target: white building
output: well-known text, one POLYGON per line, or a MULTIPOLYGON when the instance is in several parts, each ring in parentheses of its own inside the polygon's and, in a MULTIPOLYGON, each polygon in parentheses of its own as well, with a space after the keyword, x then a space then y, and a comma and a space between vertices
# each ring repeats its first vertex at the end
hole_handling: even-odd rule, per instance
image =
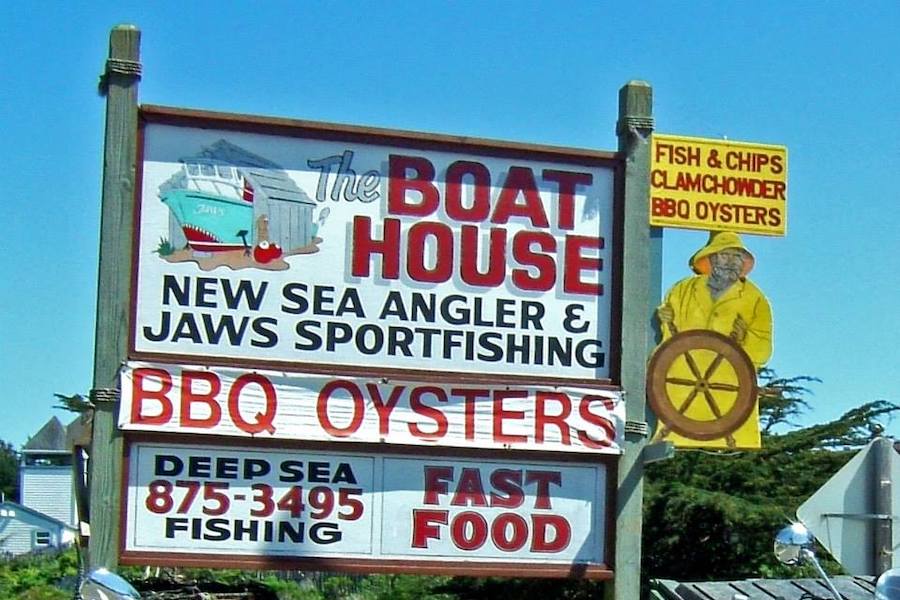
POLYGON ((87 421, 80 417, 67 426, 62 425, 58 418, 53 417, 22 447, 19 471, 20 503, 0 501, 0 554, 19 554, 64 546, 73 542, 77 524, 72 448, 83 436, 87 421))
POLYGON ((21 449, 21 464, 19 474, 20 503, 25 506, 73 527, 77 525, 77 519, 73 481, 72 452, 67 433, 68 428, 62 425, 58 418, 52 417, 21 449))
POLYGON ((17 503, 6 501, 0 503, 0 555, 15 555, 67 546, 74 542, 75 534, 75 529, 56 519, 17 503))

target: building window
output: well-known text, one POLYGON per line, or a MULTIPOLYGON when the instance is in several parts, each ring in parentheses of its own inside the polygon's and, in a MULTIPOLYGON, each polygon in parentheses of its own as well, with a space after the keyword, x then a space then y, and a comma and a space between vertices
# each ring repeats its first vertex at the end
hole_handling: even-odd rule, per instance
POLYGON ((26 454, 24 457, 24 464, 27 466, 70 466, 72 463, 72 458, 71 454, 26 454))
POLYGON ((34 547, 46 547, 50 546, 51 542, 51 536, 50 532, 46 531, 34 531, 34 547))

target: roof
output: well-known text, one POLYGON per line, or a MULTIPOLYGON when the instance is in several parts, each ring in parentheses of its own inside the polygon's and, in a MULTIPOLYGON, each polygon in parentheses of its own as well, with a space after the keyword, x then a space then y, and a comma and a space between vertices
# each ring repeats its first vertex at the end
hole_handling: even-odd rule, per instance
POLYGON ((62 425, 58 418, 54 416, 36 433, 26 442, 22 449, 22 453, 67 453, 71 452, 73 444, 84 444, 85 436, 89 434, 89 417, 85 415, 79 415, 67 426, 62 425))
POLYGON ((61 451, 68 452, 66 429, 62 424, 57 417, 54 416, 35 434, 26 442, 22 449, 23 452, 34 452, 61 451))
MULTIPOLYGON (((680 582, 669 580, 655 580, 651 582, 652 598, 659 600, 732 600, 741 597, 751 600, 797 600, 813 598, 832 598, 832 594, 822 579, 794 579, 788 580, 766 579, 749 579, 748 580, 717 582, 680 582)), ((872 600, 875 587, 875 577, 837 576, 830 579, 840 594, 847 600, 872 600)))
POLYGON ((15 511, 17 516, 11 518, 18 518, 18 513, 27 513, 37 518, 59 527, 74 530, 72 526, 60 520, 32 508, 10 501, 0 502, 0 508, 15 511))
MULTIPOLYGON (((200 159, 236 166, 250 180, 255 190, 264 194, 268 199, 311 205, 317 204, 294 181, 280 165, 225 140, 221 139, 204 148, 194 156, 180 158, 184 162, 200 159)), ((179 180, 179 174, 176 174, 160 186, 160 191, 169 187, 179 180)))

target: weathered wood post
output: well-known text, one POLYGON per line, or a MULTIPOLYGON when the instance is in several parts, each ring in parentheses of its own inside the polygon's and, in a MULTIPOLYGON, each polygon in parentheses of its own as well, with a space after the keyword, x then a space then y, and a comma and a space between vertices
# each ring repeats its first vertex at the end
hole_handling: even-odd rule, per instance
POLYGON ((115 567, 117 560, 123 451, 121 434, 117 431, 116 420, 119 397, 119 369, 127 354, 130 317, 130 295, 137 124, 137 92, 140 75, 139 49, 141 32, 132 25, 120 25, 113 28, 110 35, 109 54, 99 90, 107 99, 102 186, 100 250, 93 386, 90 396, 94 404, 93 429, 90 457, 90 498, 91 532, 88 562, 91 568, 100 566, 115 567))
POLYGON ((625 439, 618 469, 616 526, 615 577, 613 585, 606 588, 607 598, 618 600, 635 600, 640 597, 641 543, 644 463, 642 454, 650 432, 646 419, 645 376, 647 360, 655 342, 653 314, 660 295, 661 267, 661 231, 648 225, 649 199, 650 136, 653 129, 652 106, 652 88, 644 81, 631 81, 621 88, 619 96, 619 117, 617 125, 618 149, 625 159, 623 202, 624 223, 621 340, 621 384, 626 394, 626 424, 625 439))

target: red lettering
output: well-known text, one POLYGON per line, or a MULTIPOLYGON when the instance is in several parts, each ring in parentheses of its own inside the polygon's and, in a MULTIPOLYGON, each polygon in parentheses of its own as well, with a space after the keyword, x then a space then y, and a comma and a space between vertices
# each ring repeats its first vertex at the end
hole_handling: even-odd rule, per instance
POLYGON ((768 210, 768 222, 769 226, 776 227, 780 225, 782 221, 781 216, 781 212, 778 208, 774 207, 768 210))
POLYGON ((524 493, 522 487, 522 470, 498 469, 491 474, 490 481, 492 486, 496 491, 492 491, 490 495, 490 507, 513 508, 517 508, 524 503, 524 493))
POLYGON ((559 552, 565 549, 569 544, 571 540, 571 526, 564 517, 558 515, 536 514, 532 516, 532 525, 533 533, 532 538, 531 551, 536 552, 559 552), (547 533, 551 528, 554 533, 554 537, 550 540, 547 533))
POLYGON ((475 435, 475 411, 477 399, 480 397, 486 398, 490 396, 489 390, 485 389, 453 388, 450 393, 454 396, 462 396, 464 404, 464 437, 468 440, 473 440, 475 435))
POLYGON ((343 380, 336 380, 330 382, 323 387, 318 396, 317 405, 317 415, 319 423, 325 432, 336 437, 348 437, 357 431, 363 422, 365 406, 362 395, 358 387, 351 382, 343 380), (345 390, 350 396, 353 403, 353 414, 349 424, 343 429, 336 427, 331 420, 328 413, 328 402, 332 394, 338 390, 345 390))
POLYGON ((366 387, 371 398, 379 420, 379 434, 385 436, 389 434, 389 430, 390 414, 396 406, 405 388, 404 386, 395 386, 391 391, 386 405, 383 401, 380 392, 376 384, 368 383, 366 387))
POLYGON ((574 196, 578 185, 590 185, 593 181, 592 173, 572 172, 544 169, 542 175, 544 180, 558 183, 558 204, 557 225, 560 229, 569 230, 574 229, 574 196))
POLYGON ((547 553, 557 553, 566 549, 571 542, 572 534, 571 525, 564 516, 549 514, 535 514, 530 516, 530 524, 526 517, 514 512, 504 512, 492 518, 490 526, 485 516, 473 511, 464 511, 450 519, 449 510, 414 509, 412 517, 412 548, 427 548, 429 540, 441 540, 442 526, 450 525, 450 540, 459 550, 472 551, 481 548, 488 539, 488 533, 494 546, 503 552, 513 552, 522 549, 531 537, 530 551, 534 552, 547 553))
POLYGON ((478 252, 480 247, 481 231, 477 226, 465 225, 461 227, 460 260, 460 278, 469 285, 485 287, 498 287, 503 283, 506 272, 505 251, 507 239, 506 230, 499 228, 492 228, 489 233, 488 266, 486 273, 482 273, 477 269, 480 262, 478 252))
POLYGON ((511 398, 526 398, 529 392, 522 390, 498 390, 494 392, 493 411, 493 437, 495 442, 512 444, 523 443, 527 442, 527 435, 505 434, 503 431, 503 422, 509 420, 524 420, 525 416, 525 411, 504 410, 503 405, 504 400, 511 398))
POLYGON ((571 441, 569 426, 566 420, 571 413, 571 400, 565 393, 537 392, 535 410, 535 442, 539 444, 544 443, 546 426, 556 426, 559 431, 560 443, 564 445, 570 445, 571 441), (560 405, 559 413, 553 415, 547 414, 546 408, 549 402, 556 402, 560 405))
POLYGON ((448 482, 453 480, 454 475, 454 471, 453 467, 437 466, 425 466, 424 473, 425 488, 423 502, 424 504, 439 505, 440 501, 439 495, 448 493, 448 482))
MULTIPOLYGON (((770 169, 773 174, 780 174, 783 170, 783 157, 780 155, 771 155, 771 167, 770 169)), ((782 196, 781 199, 785 199, 782 196)))
POLYGON ((455 546, 461 550, 470 551, 480 548, 486 542, 488 529, 486 521, 480 514, 470 511, 466 511, 461 513, 455 517, 451 526, 451 535, 455 546))
POLYGON ((218 424, 221 418, 221 408, 216 399, 221 390, 221 384, 217 375, 211 372, 191 371, 183 371, 181 376, 180 425, 184 427, 212 428, 218 424), (209 414, 206 418, 194 418, 192 414, 193 405, 198 403, 207 406, 209 414), (207 392, 194 391, 194 381, 204 382, 207 392))
POLYGON ((428 548, 428 539, 440 539, 440 530, 436 525, 446 525, 448 522, 448 510, 413 509, 413 514, 412 537, 412 547, 417 548, 428 548))
POLYGON ((579 413, 582 419, 599 428, 606 436, 599 438, 589 435, 587 431, 577 431, 577 438, 587 447, 595 449, 604 448, 610 446, 615 437, 615 426, 605 415, 594 413, 590 411, 591 404, 595 402, 600 402, 608 410, 613 410, 613 400, 605 397, 588 395, 583 398, 579 406, 579 413))
POLYGON ((528 524, 523 517, 515 513, 502 513, 493 522, 491 528, 491 537, 495 546, 502 551, 509 552, 516 551, 522 548, 528 540, 528 524))
POLYGON ((561 486, 561 472, 557 471, 530 471, 526 471, 525 484, 537 483, 537 490, 534 507, 536 509, 551 509, 550 488, 551 483, 561 486))
POLYGON ((448 167, 446 175, 446 190, 445 207, 447 216, 454 220, 462 222, 483 222, 488 218, 490 210, 490 171, 480 163, 469 161, 456 161, 448 167), (462 179, 468 175, 473 178, 474 188, 471 208, 466 208, 462 202, 462 179))
POLYGON ((383 222, 383 240, 376 240, 371 237, 371 218, 362 216, 355 216, 353 222, 352 261, 351 269, 353 277, 368 277, 370 273, 370 261, 374 253, 381 256, 382 271, 381 276, 386 279, 398 279, 400 268, 399 264, 400 248, 400 220, 387 218, 383 222))
POLYGON ((443 224, 435 222, 418 222, 409 229, 407 252, 407 272, 414 281, 433 283, 442 283, 448 281, 452 276, 454 261, 453 234, 450 228, 443 224), (432 255, 435 265, 429 269, 425 263, 425 252, 428 247, 427 241, 429 237, 434 238, 435 246, 432 255))
POLYGON ((603 295, 603 287, 600 283, 586 282, 581 279, 581 272, 586 270, 597 271, 602 271, 602 259, 598 257, 588 257, 582 256, 582 250, 586 248, 599 250, 603 248, 603 238, 569 235, 566 238, 564 262, 565 268, 563 287, 564 291, 570 293, 593 295, 603 295))
POLYGON ((548 291, 554 287, 556 280, 556 265, 553 257, 546 254, 557 251, 556 240, 547 232, 529 232, 523 231, 514 235, 512 252, 514 259, 523 266, 533 268, 533 270, 525 269, 512 269, 512 281, 517 288, 528 291, 548 291), (532 251, 532 245, 537 245, 541 252, 532 251))
POLYGON ((425 431, 416 423, 408 423, 408 429, 412 435, 431 440, 440 439, 446 435, 448 428, 448 420, 444 413, 440 410, 426 405, 422 402, 422 396, 426 394, 430 394, 434 396, 438 402, 447 403, 448 399, 444 390, 438 387, 417 387, 411 392, 410 401, 410 406, 412 411, 422 416, 433 420, 436 425, 436 430, 430 433, 425 431))
POLYGON ((237 378, 229 392, 228 401, 229 414, 232 420, 239 429, 252 435, 266 431, 273 435, 275 431, 273 423, 277 408, 277 399, 274 387, 268 379, 258 373, 243 374, 237 378), (266 413, 258 412, 255 416, 256 422, 246 421, 241 414, 239 405, 241 392, 245 386, 253 384, 260 386, 266 401, 266 413))
POLYGON ((168 423, 172 416, 173 410, 172 402, 167 395, 173 387, 171 377, 167 371, 161 369, 140 368, 133 370, 132 389, 132 405, 131 410, 132 422, 136 424, 161 425, 168 423), (144 406, 144 401, 149 399, 158 402, 160 406, 160 412, 156 415, 147 415, 143 414, 144 406), (144 383, 145 379, 153 379, 159 383, 160 389, 156 390, 149 390, 145 388, 144 383))
POLYGON ((480 469, 474 468, 463 468, 454 494, 451 501, 451 505, 456 506, 487 506, 487 502, 481 478, 480 469))
POLYGON ((395 215, 426 216, 436 211, 440 202, 439 190, 432 184, 435 174, 434 167, 430 161, 422 157, 404 156, 391 154, 389 158, 388 213, 395 215), (418 203, 408 201, 406 194, 411 191, 421 195, 418 203), (414 175, 408 177, 410 170, 415 171, 414 175))
POLYGON ((521 217, 529 219, 533 227, 540 228, 549 228, 549 224, 536 184, 533 173, 530 168, 513 166, 509 170, 505 181, 497 200, 491 221, 497 224, 507 224, 511 217, 521 217), (524 200, 523 204, 516 203, 521 193, 524 200))

